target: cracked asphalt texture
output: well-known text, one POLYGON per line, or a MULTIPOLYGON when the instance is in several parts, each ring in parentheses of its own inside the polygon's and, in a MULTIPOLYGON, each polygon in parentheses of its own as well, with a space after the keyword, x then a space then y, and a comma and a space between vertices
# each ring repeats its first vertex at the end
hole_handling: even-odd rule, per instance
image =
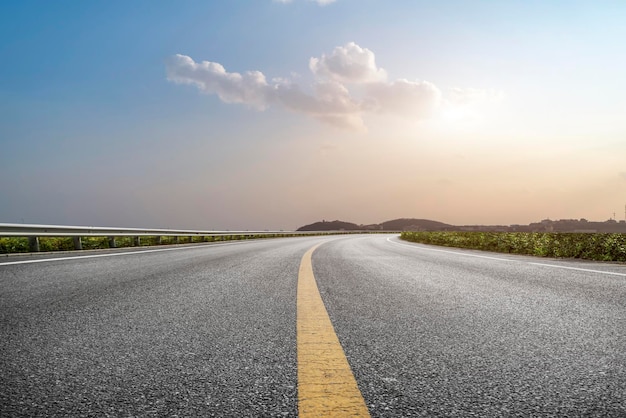
MULTIPOLYGON (((301 256, 316 243, 326 241, 313 255, 313 267, 322 297, 372 416, 626 416, 626 277, 539 266, 533 262, 626 273, 625 265, 544 259, 461 250, 433 251, 433 247, 401 242, 389 235, 292 238, 205 245, 172 251, 0 267, 0 416, 297 416, 296 287, 301 256), (462 254, 494 256, 508 261, 471 257, 462 254)), ((26 260, 32 257, 3 257, 0 262, 26 260)))

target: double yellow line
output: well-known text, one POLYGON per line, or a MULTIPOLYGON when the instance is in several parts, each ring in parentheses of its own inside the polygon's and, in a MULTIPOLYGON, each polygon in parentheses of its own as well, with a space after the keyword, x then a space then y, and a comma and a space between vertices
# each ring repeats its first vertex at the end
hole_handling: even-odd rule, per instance
POLYGON ((298 408, 300 417, 344 416, 361 417, 370 417, 369 412, 351 370, 322 300, 312 270, 312 254, 319 244, 304 253, 300 266, 297 293, 297 346, 298 368, 298 408))

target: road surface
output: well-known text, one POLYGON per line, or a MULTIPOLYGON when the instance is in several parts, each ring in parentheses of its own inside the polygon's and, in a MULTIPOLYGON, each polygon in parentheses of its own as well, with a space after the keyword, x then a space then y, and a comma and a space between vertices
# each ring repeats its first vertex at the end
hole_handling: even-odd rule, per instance
POLYGON ((298 416, 297 288, 303 255, 315 245, 322 244, 311 254, 312 271, 325 307, 370 416, 626 416, 626 265, 547 259, 435 247, 404 242, 392 235, 362 235, 358 236, 310 237, 234 242, 149 250, 120 250, 53 255, 47 255, 0 257, 0 416, 298 416))

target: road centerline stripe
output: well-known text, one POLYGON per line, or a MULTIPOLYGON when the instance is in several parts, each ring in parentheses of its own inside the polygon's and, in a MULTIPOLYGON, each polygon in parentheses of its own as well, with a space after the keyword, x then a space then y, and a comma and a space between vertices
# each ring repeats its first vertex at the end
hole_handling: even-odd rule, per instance
POLYGON ((305 252, 300 265, 297 290, 297 350, 298 372, 298 408, 300 417, 340 416, 369 417, 369 412, 359 389, 320 295, 312 269, 312 254, 319 244, 305 252))

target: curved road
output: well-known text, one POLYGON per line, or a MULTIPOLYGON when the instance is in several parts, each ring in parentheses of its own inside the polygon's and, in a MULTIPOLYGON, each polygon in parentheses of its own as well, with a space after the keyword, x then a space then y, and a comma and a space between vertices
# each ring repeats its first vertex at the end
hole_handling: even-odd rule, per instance
POLYGON ((301 258, 314 245, 322 243, 312 255, 312 267, 319 291, 371 416, 626 416, 626 269, 625 265, 547 259, 440 248, 402 242, 392 235, 359 236, 290 238, 180 247, 169 249, 7 257, 0 260, 0 416, 296 416, 298 412, 298 373, 296 335, 296 293, 301 258), (31 262, 55 256, 51 261, 31 262))

